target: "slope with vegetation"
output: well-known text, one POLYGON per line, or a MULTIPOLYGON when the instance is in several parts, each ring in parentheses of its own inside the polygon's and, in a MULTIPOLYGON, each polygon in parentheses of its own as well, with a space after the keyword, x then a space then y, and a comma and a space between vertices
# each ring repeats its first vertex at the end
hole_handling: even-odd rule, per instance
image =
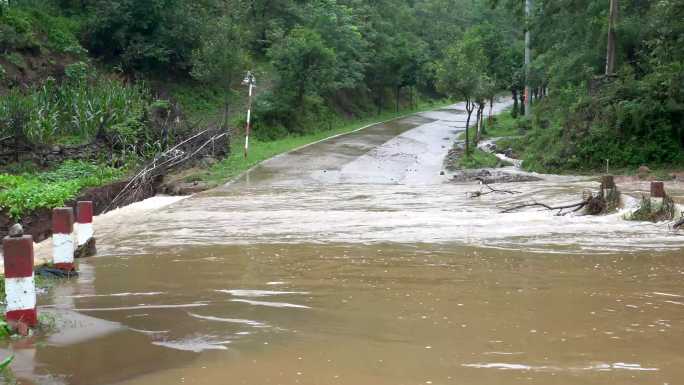
MULTIPOLYGON (((634 170, 640 166, 669 169, 684 168, 684 2, 671 0, 653 2, 613 0, 618 10, 614 33, 616 43, 614 51, 607 49, 609 21, 609 2, 591 0, 538 2, 530 18, 533 60, 530 67, 533 103, 532 116, 516 123, 524 136, 511 144, 525 160, 525 168, 538 171, 604 171, 607 161, 613 169, 634 170), (611 52, 616 66, 607 69, 607 52, 611 52)), ((509 1, 498 6, 516 10, 520 7, 519 1, 509 1)))
MULTIPOLYGON (((438 86, 443 92, 465 99, 469 122, 474 110, 478 119, 488 99, 499 89, 510 88, 515 102, 512 112, 520 138, 506 143, 525 159, 524 166, 531 170, 546 172, 578 171, 589 172, 605 169, 606 163, 617 169, 635 169, 644 164, 652 168, 679 168, 684 167, 684 13, 683 2, 666 0, 655 2, 614 0, 610 2, 591 0, 571 1, 536 1, 528 19, 523 16, 523 1, 517 0, 490 1, 492 7, 508 10, 515 20, 530 29, 532 60, 527 69, 520 65, 522 49, 519 38, 511 45, 504 43, 505 28, 498 24, 493 28, 486 22, 475 25, 447 47, 443 59, 437 63, 438 86), (521 97, 527 74, 533 108, 525 118, 521 97), (615 43, 608 48, 610 5, 616 6, 618 18, 613 21, 610 37, 615 43)), ((466 133, 465 158, 471 151, 470 142, 478 142, 486 128, 478 124, 475 134, 466 133)), ((490 162, 479 153, 473 159, 460 161, 465 166, 484 166, 490 162)))
MULTIPOLYGON (((74 197, 80 189, 94 183, 76 184, 67 189, 60 184, 46 184, 42 195, 34 199, 21 191, 29 191, 44 172, 77 165, 116 169, 120 177, 199 129, 216 126, 240 135, 246 96, 240 83, 247 69, 256 73, 258 94, 254 102, 254 144, 271 150, 256 149, 255 155, 271 154, 328 134, 350 128, 389 111, 413 111, 425 101, 456 95, 440 92, 437 86, 439 67, 445 43, 460 39, 466 29, 487 20, 506 21, 504 10, 491 10, 485 2, 433 0, 384 0, 371 2, 355 0, 200 0, 0 0, 0 160, 3 173, 1 209, 16 219, 38 207, 49 207, 74 197), (73 157, 80 162, 64 166, 60 164, 73 157)), ((238 150, 228 157, 189 179, 208 179, 214 183, 239 171, 261 156, 242 162, 238 150)), ((508 37, 512 42, 518 34, 511 32, 508 37)), ((110 178, 100 178, 97 183, 106 183, 110 178)))

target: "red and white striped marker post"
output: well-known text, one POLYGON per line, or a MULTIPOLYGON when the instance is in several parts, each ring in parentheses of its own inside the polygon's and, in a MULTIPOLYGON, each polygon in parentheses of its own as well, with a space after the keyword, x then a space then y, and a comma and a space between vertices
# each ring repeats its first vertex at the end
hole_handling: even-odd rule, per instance
POLYGON ((6 319, 12 328, 22 330, 22 325, 31 328, 37 326, 36 294, 34 278, 34 260, 33 239, 30 234, 16 237, 7 237, 3 240, 5 279, 6 309, 6 319))
POLYGON ((53 209, 52 217, 53 233, 53 261, 55 268, 69 272, 75 271, 74 258, 74 240, 73 233, 74 217, 72 208, 63 207, 53 209))
POLYGON ((246 160, 248 156, 249 146, 249 139, 251 128, 251 110, 252 104, 253 90, 256 85, 256 80, 251 71, 248 71, 243 81, 243 85, 249 85, 248 97, 247 116, 245 131, 245 140, 244 153, 244 157, 246 160))
POLYGON ((79 201, 77 204, 77 248, 75 254, 76 258, 86 257, 94 255, 96 251, 93 223, 93 201, 79 201))

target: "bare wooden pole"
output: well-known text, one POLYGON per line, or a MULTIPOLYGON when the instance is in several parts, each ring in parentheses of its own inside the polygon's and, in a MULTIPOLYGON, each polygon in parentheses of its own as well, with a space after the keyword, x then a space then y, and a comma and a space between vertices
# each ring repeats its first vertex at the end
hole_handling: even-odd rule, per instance
POLYGON ((524 115, 529 116, 531 112, 530 105, 531 94, 530 85, 530 76, 531 54, 531 37, 529 28, 532 4, 532 0, 525 0, 525 33, 524 37, 525 41, 524 64, 525 75, 524 100, 524 115))
POLYGON ((606 62, 605 75, 612 75, 615 71, 616 42, 616 34, 615 29, 617 21, 618 15, 618 0, 610 0, 609 25, 608 34, 607 49, 606 62))

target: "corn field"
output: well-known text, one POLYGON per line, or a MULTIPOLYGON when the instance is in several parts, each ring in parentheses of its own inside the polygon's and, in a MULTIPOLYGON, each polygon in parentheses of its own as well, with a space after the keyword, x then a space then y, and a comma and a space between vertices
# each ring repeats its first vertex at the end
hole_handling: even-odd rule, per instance
POLYGON ((152 100, 148 89, 143 85, 127 86, 116 80, 104 78, 90 79, 68 80, 60 84, 53 79, 48 79, 39 87, 27 90, 12 89, 8 94, 0 98, 0 140, 15 137, 33 144, 51 144, 68 138, 72 141, 87 142, 99 134, 117 138, 125 146, 129 140, 133 140, 144 125, 146 110, 152 100))

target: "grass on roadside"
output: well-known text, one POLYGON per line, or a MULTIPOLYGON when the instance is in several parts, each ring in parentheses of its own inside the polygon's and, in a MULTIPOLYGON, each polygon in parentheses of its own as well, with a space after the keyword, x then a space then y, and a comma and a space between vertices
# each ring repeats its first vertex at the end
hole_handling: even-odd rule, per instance
POLYGON ((457 162, 457 168, 464 169, 495 168, 511 165, 509 163, 501 160, 494 155, 475 147, 471 152, 469 156, 461 155, 457 162))
MULTIPOLYGON (((484 131, 481 139, 505 137, 514 137, 520 135, 520 118, 513 118, 510 112, 510 109, 506 109, 493 117, 491 125, 486 117, 484 121, 484 131)), ((477 127, 473 121, 471 126, 469 129, 469 136, 472 142, 476 138, 477 127)), ((465 139, 465 130, 460 134, 459 139, 465 139)))
POLYGON ((520 135, 519 120, 518 118, 513 118, 509 110, 505 110, 499 114, 494 117, 493 125, 487 126, 486 131, 485 137, 489 138, 498 137, 507 137, 516 136, 520 135))
POLYGON ((194 175, 190 177, 195 181, 200 180, 208 183, 212 186, 220 185, 237 176, 258 163, 277 155, 307 144, 335 135, 350 132, 367 125, 382 121, 390 120, 411 113, 416 113, 452 104, 444 101, 434 101, 419 104, 417 109, 408 109, 398 112, 386 112, 375 116, 344 122, 329 130, 322 130, 303 135, 291 136, 271 141, 250 140, 249 158, 244 160, 242 147, 243 143, 241 139, 234 141, 231 153, 228 157, 217 163, 199 175, 194 175))

